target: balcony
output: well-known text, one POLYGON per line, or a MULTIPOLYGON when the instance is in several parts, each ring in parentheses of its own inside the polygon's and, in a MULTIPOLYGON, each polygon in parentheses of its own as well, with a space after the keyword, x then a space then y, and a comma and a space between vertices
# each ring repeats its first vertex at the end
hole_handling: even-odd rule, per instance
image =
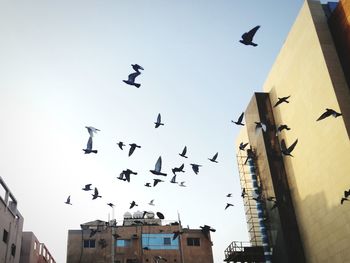
POLYGON ((261 246, 251 246, 249 242, 245 242, 233 241, 226 249, 224 252, 225 253, 225 257, 224 261, 227 262, 249 262, 247 263, 253 262, 257 263, 258 262, 265 262, 263 247, 261 246))

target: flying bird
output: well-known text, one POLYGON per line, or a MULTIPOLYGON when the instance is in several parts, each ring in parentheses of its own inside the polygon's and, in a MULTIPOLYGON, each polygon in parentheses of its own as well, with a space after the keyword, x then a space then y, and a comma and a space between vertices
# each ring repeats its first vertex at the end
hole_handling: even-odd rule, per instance
POLYGON ((93 196, 92 200, 97 199, 99 196, 101 198, 103 196, 100 196, 97 188, 95 186, 94 190, 94 194, 91 195, 93 196))
POLYGON ((160 155, 155 165, 155 169, 154 170, 150 170, 150 172, 156 175, 167 176, 167 174, 166 173, 162 173, 161 171, 162 163, 162 159, 160 155))
POLYGON ((125 177, 125 180, 129 182, 130 182, 130 175, 132 174, 137 175, 137 172, 133 172, 132 170, 128 169, 124 170, 123 169, 122 173, 125 177))
POLYGON ((86 184, 84 188, 82 188, 82 190, 87 191, 93 190, 91 189, 91 185, 93 184, 86 184))
POLYGON ((345 190, 344 193, 344 197, 347 198, 350 194, 350 188, 349 190, 345 190))
POLYGON ((121 150, 123 150, 123 146, 125 146, 125 144, 121 141, 117 143, 117 144, 121 150))
POLYGON ((216 230, 212 228, 210 227, 212 226, 205 225, 204 226, 200 226, 202 234, 203 233, 209 240, 209 232, 212 231, 210 232, 215 232, 216 230))
POLYGON ((326 111, 315 121, 319 121, 331 116, 334 116, 332 117, 336 118, 342 115, 342 113, 339 113, 332 109, 330 109, 326 108, 326 111))
POLYGON ((92 137, 95 135, 93 134, 98 132, 96 131, 100 131, 100 130, 91 126, 85 126, 85 129, 86 127, 91 138, 92 137))
POLYGON ((252 43, 255 33, 256 35, 257 30, 261 27, 259 25, 255 27, 249 31, 244 33, 241 37, 242 37, 242 40, 239 40, 239 42, 245 45, 251 45, 255 47, 256 45, 257 47, 257 44, 253 42, 252 43))
POLYGON ((137 77, 142 73, 138 70, 145 70, 140 65, 136 64, 132 64, 132 68, 136 71, 133 73, 132 73, 128 76, 128 80, 124 80, 122 81, 126 83, 126 84, 134 86, 138 88, 142 85, 138 83, 135 83, 136 76, 137 77))
POLYGON ((266 123, 265 125, 263 122, 262 122, 255 122, 256 126, 255 129, 256 131, 261 128, 265 133, 267 129, 266 123))
POLYGON ((151 187, 150 183, 148 182, 143 186, 150 187, 151 187))
POLYGON ((283 129, 284 130, 291 130, 291 128, 290 128, 286 125, 282 125, 284 124, 280 125, 279 125, 277 129, 277 134, 281 133, 283 129))
POLYGON ((179 186, 184 187, 186 187, 186 185, 184 185, 185 181, 181 181, 183 182, 180 182, 179 186))
POLYGON ((171 180, 170 182, 173 183, 179 183, 177 182, 176 181, 176 175, 174 175, 171 180))
POLYGON ((242 122, 244 114, 244 112, 242 112, 242 113, 239 117, 237 121, 235 121, 231 120, 231 122, 237 125, 245 126, 244 125, 242 122))
POLYGON ((71 205, 72 205, 70 202, 70 195, 69 195, 65 203, 71 205))
POLYGON ((154 180, 153 187, 154 187, 160 182, 165 182, 163 180, 159 179, 152 179, 154 180))
POLYGON ((178 154, 181 156, 185 158, 188 158, 186 155, 187 150, 187 146, 185 146, 182 152, 183 153, 178 154))
POLYGON ((207 158, 212 162, 218 163, 218 161, 216 161, 216 160, 218 156, 218 152, 211 158, 207 158))
POLYGON ((225 208, 225 211, 228 207, 233 206, 235 206, 233 204, 229 203, 228 202, 225 208))
POLYGON ((232 197, 232 193, 230 193, 225 196, 227 197, 232 197))
POLYGON ((202 165, 194 164, 191 163, 190 165, 192 166, 192 169, 196 175, 197 174, 199 173, 199 167, 203 166, 202 165))
POLYGON ((246 192, 245 188, 242 189, 241 197, 243 198, 248 195, 246 192))
POLYGON ((241 142, 239 146, 239 149, 243 151, 245 150, 245 147, 250 143, 245 143, 241 142))
POLYGON ((157 128, 162 125, 164 125, 161 121, 161 114, 159 113, 157 117, 157 119, 155 123, 153 124, 155 124, 155 128, 157 128))
POLYGON ((298 139, 296 139, 292 145, 287 148, 285 142, 283 138, 281 141, 281 150, 282 154, 286 156, 290 156, 293 157, 293 155, 291 153, 294 149, 297 143, 298 143, 298 139))
POLYGON ((153 199, 147 204, 154 206, 154 199, 153 199))
POLYGON ((93 142, 92 141, 92 137, 90 136, 87 143, 86 149, 84 149, 82 150, 86 153, 85 154, 95 153, 96 155, 98 151, 96 150, 92 150, 92 146, 93 142))
POLYGON ((137 206, 139 205, 135 203, 137 202, 133 201, 130 203, 130 205, 129 209, 131 209, 135 206, 137 206))
POLYGON ((184 169, 184 165, 183 163, 180 167, 176 167, 172 169, 173 174, 176 175, 177 172, 186 172, 182 169, 184 169))
POLYGON ((134 143, 128 145, 130 145, 129 153, 128 156, 131 156, 135 150, 136 148, 140 148, 142 147, 134 143))
POLYGON ((179 235, 183 233, 182 231, 173 231, 173 235, 174 233, 172 240, 175 240, 179 235))
POLYGON ((278 100, 273 107, 276 107, 282 103, 289 103, 288 99, 291 97, 289 96, 286 97, 278 98, 278 100))
POLYGON ((113 203, 108 203, 106 204, 112 208, 115 206, 113 203))

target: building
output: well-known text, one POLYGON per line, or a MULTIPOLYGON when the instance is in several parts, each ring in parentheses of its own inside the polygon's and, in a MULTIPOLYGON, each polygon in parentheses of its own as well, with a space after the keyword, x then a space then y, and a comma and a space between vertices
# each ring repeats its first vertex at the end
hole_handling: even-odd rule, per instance
POLYGON ((313 263, 332 262, 348 262, 350 258, 350 203, 344 192, 350 189, 350 92, 349 84, 350 68, 350 0, 341 0, 337 3, 322 4, 318 1, 306 0, 264 84, 263 91, 254 94, 245 111, 245 124, 236 140, 237 160, 250 240, 248 244, 233 241, 225 251, 225 262, 309 262, 313 263), (342 114, 336 118, 331 116, 318 120, 328 107, 342 114), (241 142, 250 143, 245 150, 238 149, 241 142), (287 102, 277 103, 282 97, 288 97, 287 102), (289 129, 277 130, 282 125, 287 125, 289 129))
POLYGON ((2 241, 0 241, 0 263, 55 263, 55 261, 44 244, 39 242, 38 240, 32 232, 23 232, 23 227, 24 219, 17 209, 17 201, 16 199, 7 186, 2 178, 0 176, 0 233, 2 236, 2 241))
POLYGON ((14 196, 9 189, 1 177, 0 178, 0 232, 2 239, 0 242, 0 262, 9 263, 18 263, 20 259, 21 238, 23 226, 23 218, 17 209, 17 202, 14 196))
POLYGON ((23 232, 22 235, 22 241, 20 257, 20 263, 54 263, 56 262, 47 248, 44 243, 39 242, 39 241, 33 232, 23 232))
POLYGON ((80 230, 68 230, 68 237, 67 263, 97 263, 101 262, 126 263, 164 262, 209 263, 213 263, 212 244, 210 237, 210 231, 205 229, 194 229, 182 228, 181 224, 175 221, 162 224, 166 221, 154 217, 154 212, 147 212, 144 217, 143 212, 137 212, 132 216, 127 211, 120 227, 115 220, 108 222, 97 220, 83 224, 80 230), (178 232, 178 236, 174 235, 178 232))

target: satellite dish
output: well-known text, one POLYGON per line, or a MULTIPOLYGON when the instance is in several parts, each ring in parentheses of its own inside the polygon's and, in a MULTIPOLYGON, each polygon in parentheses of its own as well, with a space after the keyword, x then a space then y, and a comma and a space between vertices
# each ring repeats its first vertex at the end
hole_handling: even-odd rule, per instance
POLYGON ((163 214, 159 212, 157 212, 156 215, 157 215, 159 219, 164 219, 165 218, 163 214))

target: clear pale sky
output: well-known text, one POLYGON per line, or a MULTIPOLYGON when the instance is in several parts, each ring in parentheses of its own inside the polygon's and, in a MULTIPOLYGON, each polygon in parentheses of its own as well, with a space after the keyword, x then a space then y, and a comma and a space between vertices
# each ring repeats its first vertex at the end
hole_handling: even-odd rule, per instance
POLYGON ((179 211, 183 225, 197 229, 206 223, 217 230, 212 234, 214 262, 222 262, 225 248, 233 241, 248 241, 248 236, 240 190, 234 142, 240 128, 231 123, 244 111, 254 91, 260 91, 271 67, 302 5, 304 0, 247 0, 243 1, 229 0, 206 1, 170 0, 129 1, 113 0, 8 1, 2 0, 0 4, 0 121, 0 174, 18 201, 18 209, 24 217, 24 230, 33 232, 48 248, 58 263, 66 261, 67 234, 69 229, 80 229, 80 224, 98 219, 107 221, 112 212, 107 202, 115 203, 115 217, 120 221, 126 211, 150 210, 162 212, 167 220, 176 220, 179 211), (161 154, 163 161, 163 169, 169 175, 161 179, 167 181, 148 189, 143 185, 156 177, 149 172, 161 154), (138 89, 121 82, 130 74, 134 63, 142 65, 145 69, 136 80, 143 85, 138 89), (262 25, 255 37, 258 47, 245 46, 238 42, 242 34, 257 25, 262 25), (101 130, 94 136, 94 148, 98 150, 98 154, 85 155, 82 150, 86 145, 89 136, 85 126, 93 126, 101 130), (186 189, 170 183, 172 168, 185 163, 185 173, 178 176, 177 181, 186 181, 186 189), (115 144, 120 140, 128 144, 134 142, 142 146, 130 157, 115 144), (92 201, 90 193, 80 190, 88 182, 99 189, 102 198, 92 201), (115 179, 126 167, 138 172, 129 183, 115 179), (155 130, 153 123, 159 112, 165 125, 155 130), (198 176, 191 170, 190 163, 202 164, 198 176), (186 144, 189 158, 185 160, 178 155, 186 144), (129 203, 134 200, 140 205, 135 209, 129 210, 129 203), (218 164, 208 161, 218 151, 218 164), (70 194, 72 207, 63 203, 70 194), (154 208, 147 204, 152 198, 155 202, 154 208), (227 202, 235 206, 224 210, 227 202), (227 198, 226 193, 233 193, 233 198, 227 198))

